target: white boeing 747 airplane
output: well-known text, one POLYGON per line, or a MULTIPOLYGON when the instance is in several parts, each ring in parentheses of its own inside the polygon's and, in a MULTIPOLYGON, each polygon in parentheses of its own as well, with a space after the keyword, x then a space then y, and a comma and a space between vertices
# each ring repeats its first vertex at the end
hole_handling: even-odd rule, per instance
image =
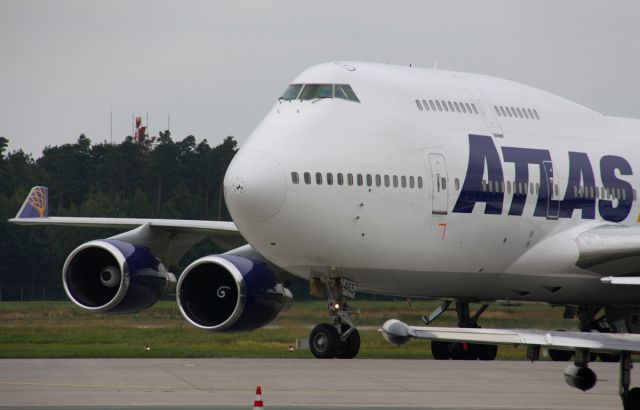
POLYGON ((310 334, 310 350, 318 358, 352 358, 359 352, 360 340, 348 301, 358 292, 442 299, 442 307, 422 318, 427 326, 415 327, 393 319, 381 326, 384 337, 399 345, 412 338, 430 339, 435 359, 494 359, 498 343, 527 345, 529 358, 537 360, 541 349, 548 349, 553 360, 574 360, 564 373, 569 384, 584 391, 594 386, 597 377, 587 364, 594 359, 621 361, 620 392, 625 410, 640 407, 640 389, 630 389, 631 354, 640 352, 640 241, 638 189, 640 185, 640 121, 606 116, 567 100, 515 82, 481 75, 379 64, 354 62, 321 64, 307 69, 294 80, 235 156, 225 176, 224 194, 233 222, 143 219, 48 217, 46 187, 33 187, 14 223, 123 228, 123 234, 86 243, 71 252, 63 267, 63 283, 69 298, 83 308, 97 312, 132 313, 151 306, 176 279, 164 266, 174 266, 190 246, 208 235, 229 252, 195 260, 180 274, 176 290, 179 309, 190 324, 209 331, 253 330, 266 324, 291 303, 291 294, 277 278, 282 271, 310 281, 311 292, 327 295, 331 323, 318 324, 310 334), (491 302, 540 302, 565 307, 565 318, 578 318, 583 333, 479 328, 478 318, 491 302), (428 327, 452 302, 458 314, 458 328, 428 327), (478 303, 481 307, 472 314, 469 303, 478 303))

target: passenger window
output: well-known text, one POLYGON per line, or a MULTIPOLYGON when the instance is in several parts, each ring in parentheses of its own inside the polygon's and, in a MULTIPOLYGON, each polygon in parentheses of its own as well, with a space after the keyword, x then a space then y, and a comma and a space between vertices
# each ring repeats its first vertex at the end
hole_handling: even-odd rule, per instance
POLYGON ((460 112, 459 104, 456 102, 454 102, 454 104, 456 112, 460 112))
POLYGON ((505 107, 505 109, 507 113, 508 117, 512 118, 513 116, 509 108, 510 107, 505 107))
POLYGON ((357 174, 357 184, 358 186, 362 186, 363 184, 363 178, 362 174, 357 174))
POLYGON ((353 174, 349 173, 347 175, 347 184, 350 186, 352 186, 354 181, 353 178, 353 174))
POLYGON ((289 100, 293 100, 297 98, 302 87, 302 84, 292 84, 287 87, 287 88, 280 98, 280 99, 289 100))
POLYGON ((478 110, 476 108, 475 104, 472 103, 471 106, 473 110, 474 114, 478 114, 478 110))
POLYGON ((395 175, 393 177, 393 185, 394 187, 398 187, 398 177, 399 176, 395 175))
POLYGON ((539 183, 536 183, 535 186, 535 192, 538 196, 539 194, 540 188, 539 183))
POLYGON ((501 115, 499 110, 497 106, 494 105, 494 108, 497 115, 499 116, 501 115))
POLYGON ((533 195, 535 191, 534 190, 534 185, 532 181, 530 184, 530 188, 529 192, 533 195))
POLYGON ((385 187, 389 187, 390 185, 390 179, 389 175, 385 175, 384 178, 384 183, 385 187))
POLYGON ((539 120, 540 118, 536 110, 534 109, 533 108, 533 112, 536 119, 539 120))
POLYGON ((371 174, 367 174, 366 176, 366 180, 367 186, 371 186, 373 185, 373 181, 372 176, 371 174))
POLYGON ((506 185, 507 193, 510 194, 511 194, 511 181, 507 181, 506 185))
POLYGON ((626 190, 622 189, 621 188, 622 200, 626 200, 626 190))
POLYGON ((443 107, 446 112, 450 111, 449 110, 445 101, 443 99, 442 103, 443 107))
POLYGON ((311 184, 311 177, 309 172, 305 172, 304 175, 304 180, 307 185, 311 184))
POLYGON ((467 107, 467 112, 471 114, 472 112, 472 111, 471 107, 469 103, 465 103, 466 109, 467 107))
POLYGON ((333 185, 333 177, 332 173, 327 173, 326 176, 327 184, 329 185, 333 185))
POLYGON ((556 185, 555 183, 554 188, 555 196, 559 196, 559 191, 557 183, 556 185))
POLYGON ((414 188, 415 186, 415 180, 413 176, 410 176, 409 179, 409 184, 410 188, 414 188))
POLYGON ((441 180, 441 186, 443 190, 446 190, 447 185, 447 181, 446 178, 442 177, 441 180))
POLYGON ((451 112, 454 112, 454 108, 452 103, 449 101, 447 102, 451 112))
POLYGON ((317 172, 316 175, 316 182, 318 185, 322 185, 322 174, 319 172, 317 172))
POLYGON ((520 108, 516 108, 517 113, 519 118, 523 118, 522 111, 521 113, 520 108))
POLYGON ((406 176, 401 176, 401 184, 403 188, 406 188, 407 185, 406 176))
POLYGON ((297 172, 292 172, 291 175, 292 180, 293 184, 298 184, 299 182, 299 177, 297 172))
POLYGON ((342 173, 338 173, 337 176, 337 181, 338 185, 342 185, 344 184, 344 180, 343 175, 342 173))
POLYGON ((438 111, 442 111, 442 108, 440 103, 437 99, 435 102, 437 106, 438 111))
POLYGON ((379 187, 380 187, 382 183, 381 180, 381 176, 378 174, 376 174, 375 177, 376 186, 379 187))
POLYGON ((500 192, 504 192, 505 190, 505 183, 504 181, 500 181, 500 192))
POLYGON ((460 102, 460 107, 463 113, 467 113, 467 111, 465 107, 464 103, 460 102))
POLYGON ((523 107, 522 112, 524 115, 526 119, 529 119, 529 117, 527 113, 526 108, 525 110, 523 107))
POLYGON ((483 180, 482 183, 482 190, 483 192, 487 192, 488 188, 486 180, 483 180))
POLYGON ((421 176, 418 176, 417 179, 418 188, 421 189, 423 188, 423 180, 421 176))
POLYGON ((425 110, 428 111, 429 111, 429 106, 426 101, 426 100, 423 99, 422 102, 423 105, 425 110))
POLYGON ((454 182, 455 186, 455 189, 456 191, 459 190, 459 178, 455 178, 454 182))
POLYGON ((415 100, 415 102, 419 110, 422 111, 423 109, 423 108, 420 101, 419 100, 415 100))
POLYGON ((435 111, 436 109, 435 105, 433 101, 434 100, 429 100, 429 104, 431 108, 432 111, 435 111))
POLYGON ((499 108, 502 114, 502 116, 506 117, 507 116, 503 106, 500 106, 499 108))
POLYGON ((532 109, 527 109, 527 111, 529 115, 530 119, 534 119, 534 116, 531 110, 532 109))

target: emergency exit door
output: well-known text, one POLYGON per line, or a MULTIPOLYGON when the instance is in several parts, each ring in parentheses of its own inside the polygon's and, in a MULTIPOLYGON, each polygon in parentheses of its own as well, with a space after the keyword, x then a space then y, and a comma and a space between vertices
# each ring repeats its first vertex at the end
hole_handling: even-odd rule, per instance
POLYGON ((437 153, 429 153, 429 160, 431 175, 431 182, 432 214, 441 215, 448 213, 448 182, 445 158, 444 155, 437 153))

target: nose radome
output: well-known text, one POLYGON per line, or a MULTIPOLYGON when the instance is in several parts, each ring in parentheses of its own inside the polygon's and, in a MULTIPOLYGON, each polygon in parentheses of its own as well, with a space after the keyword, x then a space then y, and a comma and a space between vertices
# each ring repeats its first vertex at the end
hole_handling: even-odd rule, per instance
POLYGON ((227 206, 233 219, 248 222, 264 222, 274 217, 280 210, 284 204, 286 193, 286 180, 284 172, 279 163, 273 156, 261 151, 251 151, 245 152, 241 150, 232 161, 226 173, 224 181, 224 193, 227 206))

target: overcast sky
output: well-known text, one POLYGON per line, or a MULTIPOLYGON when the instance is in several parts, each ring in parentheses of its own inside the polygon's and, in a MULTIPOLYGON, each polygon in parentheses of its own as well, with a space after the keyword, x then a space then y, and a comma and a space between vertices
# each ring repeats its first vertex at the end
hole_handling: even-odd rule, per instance
POLYGON ((431 67, 438 58, 439 68, 488 74, 515 80, 558 94, 610 115, 640 117, 640 1, 511 1, 369 1, 134 1, 62 1, 0 0, 0 135, 10 139, 10 150, 21 148, 37 157, 45 146, 74 142, 81 132, 96 142, 110 139, 110 112, 113 111, 113 141, 118 142, 131 133, 131 113, 149 117, 151 135, 167 128, 167 112, 171 114, 171 130, 175 140, 191 134, 217 145, 228 134, 243 142, 291 80, 307 66, 326 61, 360 60, 431 67))

